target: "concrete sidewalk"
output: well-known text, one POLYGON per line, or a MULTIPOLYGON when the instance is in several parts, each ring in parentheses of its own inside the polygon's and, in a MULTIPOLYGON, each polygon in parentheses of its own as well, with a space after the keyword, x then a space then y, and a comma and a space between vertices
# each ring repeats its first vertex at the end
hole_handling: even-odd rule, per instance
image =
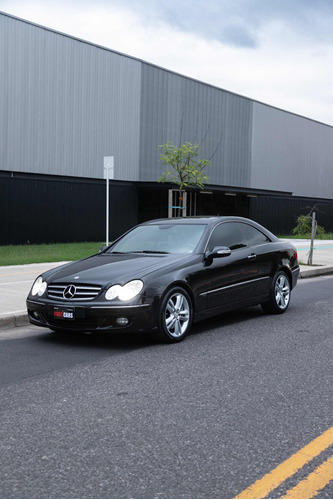
POLYGON ((333 274, 333 240, 315 240, 314 243, 313 262, 312 266, 305 265, 307 264, 310 248, 310 240, 302 239, 295 240, 291 239, 290 242, 293 243, 297 250, 301 270, 300 277, 303 278, 307 278, 315 276, 319 276, 325 274, 333 274))
MULTIPOLYGON (((28 322, 25 300, 35 279, 41 274, 47 270, 66 263, 64 262, 33 264, 17 266, 0 266, 0 329, 22 326, 28 322)), ((308 278, 328 274, 333 274, 333 240, 315 240, 313 260, 313 266, 306 265, 310 248, 310 240, 289 240, 294 244, 298 252, 298 258, 300 263, 300 278, 308 278)))
POLYGON ((60 262, 56 263, 49 263, 9 266, 0 266, 0 329, 9 328, 16 326, 21 326, 28 323, 25 301, 33 283, 39 275, 48 270, 66 263, 67 262, 60 262))

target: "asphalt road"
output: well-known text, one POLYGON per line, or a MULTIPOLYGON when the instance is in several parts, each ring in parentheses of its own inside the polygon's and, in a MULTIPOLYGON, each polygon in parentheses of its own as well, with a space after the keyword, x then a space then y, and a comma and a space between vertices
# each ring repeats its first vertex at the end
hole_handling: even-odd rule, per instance
MULTIPOLYGON (((224 315, 194 326, 193 333, 182 343, 169 346, 158 344, 147 334, 105 337, 77 336, 67 339, 54 337, 45 330, 30 326, 0 332, 0 498, 233 498, 333 425, 333 276, 300 281, 294 292, 288 312, 281 316, 266 316, 259 307, 224 315)), ((270 497, 278 498, 333 454, 332 445, 276 489, 270 497)), ((333 498, 333 481, 320 491, 320 498, 333 498)))

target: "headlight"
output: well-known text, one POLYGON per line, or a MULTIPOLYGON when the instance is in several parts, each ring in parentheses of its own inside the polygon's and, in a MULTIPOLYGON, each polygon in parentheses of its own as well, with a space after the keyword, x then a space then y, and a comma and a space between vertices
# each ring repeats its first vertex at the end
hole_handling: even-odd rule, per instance
POLYGON ((127 301, 132 299, 140 293, 143 287, 143 282, 140 280, 134 280, 129 282, 123 286, 119 285, 114 285, 110 287, 107 291, 105 295, 106 300, 112 300, 117 297, 123 301, 127 301))
POLYGON ((43 281, 42 277, 41 276, 37 278, 32 287, 31 294, 34 296, 38 294, 38 296, 42 296, 44 293, 47 287, 47 283, 43 281))
POLYGON ((119 292, 122 287, 119 285, 113 285, 115 286, 111 286, 107 291, 105 295, 106 300, 112 300, 118 297, 119 292))

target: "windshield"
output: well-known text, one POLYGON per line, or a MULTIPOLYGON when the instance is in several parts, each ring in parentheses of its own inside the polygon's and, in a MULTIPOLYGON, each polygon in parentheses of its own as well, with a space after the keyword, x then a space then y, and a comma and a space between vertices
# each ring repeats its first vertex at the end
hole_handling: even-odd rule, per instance
POLYGON ((128 233, 109 249, 107 253, 128 253, 132 252, 149 253, 192 253, 196 247, 204 231, 205 225, 199 224, 171 224, 149 225, 138 226, 128 233))

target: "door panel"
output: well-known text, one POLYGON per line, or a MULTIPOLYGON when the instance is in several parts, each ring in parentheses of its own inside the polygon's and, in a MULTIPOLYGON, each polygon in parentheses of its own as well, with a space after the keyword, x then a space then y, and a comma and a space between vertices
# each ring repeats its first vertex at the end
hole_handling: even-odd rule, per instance
POLYGON ((257 294, 258 283, 255 281, 258 277, 258 265, 256 256, 252 249, 248 247, 244 235, 238 222, 226 222, 218 225, 212 233, 206 249, 211 252, 216 246, 228 246, 231 250, 231 255, 226 257, 215 258, 211 264, 206 267, 206 289, 204 293, 207 297, 208 310, 217 308, 226 309, 232 304, 246 302, 254 293, 257 294))
POLYGON ((249 248, 235 249, 230 256, 214 259, 213 263, 206 270, 206 287, 205 294, 207 297, 207 305, 208 309, 214 309, 216 308, 227 309, 227 306, 239 302, 241 304, 248 301, 248 298, 257 293, 258 282, 256 280, 258 276, 258 266, 256 260, 248 258, 251 253, 249 248))

